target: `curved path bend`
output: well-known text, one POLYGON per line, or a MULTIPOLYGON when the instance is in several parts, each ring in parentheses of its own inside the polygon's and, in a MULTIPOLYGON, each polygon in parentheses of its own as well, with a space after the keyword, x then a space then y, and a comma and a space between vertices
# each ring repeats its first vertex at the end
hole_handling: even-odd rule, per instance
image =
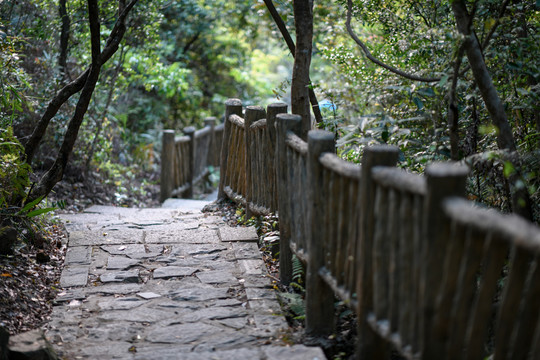
POLYGON ((221 217, 199 211, 205 202, 184 201, 168 203, 170 208, 143 209, 94 206, 79 214, 66 214, 59 216, 66 224, 69 235, 65 266, 61 278, 62 291, 58 297, 46 335, 61 358, 68 359, 265 359, 269 360, 288 359, 325 359, 321 349, 301 345, 287 346, 280 340, 289 329, 283 316, 257 246, 255 229, 228 227, 221 217))

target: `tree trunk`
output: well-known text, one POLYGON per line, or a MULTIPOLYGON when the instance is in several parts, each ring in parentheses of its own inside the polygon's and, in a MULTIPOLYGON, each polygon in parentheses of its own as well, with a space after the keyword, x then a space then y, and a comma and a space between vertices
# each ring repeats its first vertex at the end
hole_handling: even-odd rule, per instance
POLYGON ((302 139, 307 140, 307 133, 311 128, 311 118, 309 102, 309 73, 311 58, 313 30, 313 0, 294 0, 293 4, 296 33, 296 45, 292 78, 291 93, 292 113, 302 116, 302 139))
MULTIPOLYGON (((273 4, 272 0, 264 0, 265 4, 284 39, 293 57, 295 56, 296 47, 293 40, 288 31, 284 22, 278 13, 273 4)), ((316 122, 319 123, 323 120, 318 101, 313 88, 309 85, 309 97, 311 105, 312 110, 314 114, 316 122)), ((312 80, 309 80, 310 85, 312 80)))
POLYGON ((488 69, 485 63, 480 45, 477 38, 471 28, 471 20, 463 0, 454 0, 452 4, 453 11, 455 16, 458 30, 464 37, 464 47, 476 82, 491 118, 498 130, 497 141, 499 148, 508 150, 515 151, 516 147, 511 128, 502 102, 493 83, 488 69))
MULTIPOLYGON (((464 0, 453 0, 452 7, 456 22, 458 31, 464 36, 464 45, 468 60, 476 82, 493 123, 497 129, 497 142, 500 149, 513 152, 517 150, 511 127, 503 104, 493 83, 488 69, 485 63, 480 45, 478 39, 472 30, 472 20, 467 10, 464 0)), ((530 197, 526 186, 520 173, 520 163, 513 164, 516 171, 509 178, 512 188, 511 194, 513 212, 527 219, 532 220, 532 209, 530 197)))
POLYGON ((459 147, 459 113, 456 95, 457 84, 459 75, 459 71, 462 61, 464 50, 463 46, 460 46, 455 58, 453 69, 453 74, 451 87, 449 92, 448 109, 448 120, 450 137, 451 153, 451 159, 455 161, 459 160, 460 156, 459 147))
MULTIPOLYGON (((41 118, 31 134, 30 138, 25 145, 25 161, 31 165, 34 156, 51 120, 56 114, 62 105, 73 95, 81 91, 85 85, 90 71, 90 69, 86 69, 79 77, 63 87, 49 103, 41 118)), ((101 63, 103 64, 107 62, 117 50, 120 42, 126 32, 125 20, 130 11, 138 0, 132 0, 127 6, 123 7, 117 20, 107 40, 106 45, 101 55, 101 63)))
POLYGON ((103 128, 104 119, 107 114, 112 101, 113 96, 117 79, 122 69, 125 56, 124 48, 122 48, 119 57, 118 63, 114 71, 112 78, 108 81, 109 85, 109 89, 106 100, 105 104, 101 113, 95 121, 96 125, 96 128, 93 140, 87 148, 86 152, 87 158, 86 156, 84 171, 86 177, 90 169, 90 164, 93 157, 98 140, 100 135, 103 128))
POLYGON ((59 14, 62 22, 60 40, 60 52, 58 60, 58 63, 62 77, 65 81, 69 80, 69 75, 67 67, 68 43, 69 39, 70 25, 70 19, 67 12, 66 5, 66 0, 60 0, 59 5, 59 14))
MULTIPOLYGON (((119 6, 124 9, 119 16, 108 40, 105 49, 101 53, 100 42, 100 35, 99 12, 97 0, 88 0, 88 10, 91 38, 91 43, 92 63, 89 69, 83 85, 81 94, 77 103, 74 115, 70 121, 61 148, 53 165, 41 179, 37 185, 29 195, 26 201, 30 202, 34 200, 48 195, 56 183, 62 179, 64 172, 66 166, 78 135, 78 132, 88 108, 94 90, 97 83, 102 65, 114 54, 125 32, 125 17, 138 0, 133 0, 126 6, 119 6)), ((82 74, 79 78, 83 78, 82 74)))

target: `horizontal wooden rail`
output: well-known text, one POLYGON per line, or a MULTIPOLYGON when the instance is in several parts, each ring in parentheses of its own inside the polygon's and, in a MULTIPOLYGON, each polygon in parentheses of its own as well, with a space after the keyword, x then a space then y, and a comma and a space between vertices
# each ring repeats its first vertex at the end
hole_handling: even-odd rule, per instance
POLYGON ((538 358, 540 330, 539 326, 540 272, 538 261, 540 253, 540 233, 538 227, 514 215, 504 215, 496 211, 478 208, 472 202, 461 199, 449 198, 443 202, 443 210, 450 220, 451 228, 445 247, 440 251, 444 253, 444 266, 435 300, 435 313, 430 342, 426 344, 425 356, 431 358, 440 353, 440 359, 480 359, 492 355, 494 359, 515 359, 538 358))
POLYGON ((228 100, 221 158, 222 178, 220 185, 226 195, 246 204, 248 211, 261 214, 277 209, 280 223, 280 280, 287 285, 292 279, 291 261, 293 253, 306 264, 306 334, 327 337, 334 332, 334 303, 337 296, 358 315, 358 359, 390 359, 392 348, 408 359, 482 359, 491 356, 495 359, 533 359, 540 358, 540 229, 522 219, 475 207, 465 199, 465 183, 469 168, 451 163, 431 163, 422 176, 395 167, 400 150, 389 146, 364 147, 361 166, 345 162, 336 155, 333 134, 318 130, 309 131, 307 141, 300 138, 300 116, 285 113, 286 105, 268 106, 266 119, 259 119, 263 112, 262 108, 248 107, 243 119, 240 100, 228 100), (269 192, 278 198, 265 196, 269 192))

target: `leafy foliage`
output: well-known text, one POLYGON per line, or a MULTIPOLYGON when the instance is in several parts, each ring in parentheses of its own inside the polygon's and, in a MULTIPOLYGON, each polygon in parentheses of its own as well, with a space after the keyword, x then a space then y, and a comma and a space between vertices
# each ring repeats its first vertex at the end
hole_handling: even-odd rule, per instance
POLYGON ((14 137, 12 127, 8 126, 7 128, 0 128, 0 209, 5 209, 24 198, 26 194, 26 189, 29 185, 30 166, 20 160, 20 154, 24 149, 17 139, 14 137))
MULTIPOLYGON (((318 79, 317 90, 338 105, 336 110, 320 126, 337 133, 341 156, 351 161, 359 161, 364 146, 375 143, 396 144, 401 150, 401 165, 412 171, 422 171, 428 162, 450 159, 451 150, 448 101, 452 86, 455 61, 461 61, 455 90, 459 120, 457 130, 459 159, 465 159, 476 154, 497 150, 496 135, 498 130, 494 128, 475 81, 466 57, 457 59, 463 38, 457 31, 449 2, 425 3, 410 1, 362 0, 353 2, 353 23, 356 33, 367 45, 373 56, 387 64, 413 74, 438 77, 441 81, 428 83, 414 82, 387 71, 367 60, 341 27, 328 26, 317 38, 317 46, 322 56, 320 68, 325 74, 311 76, 318 79)), ((512 128, 520 152, 525 159, 538 150, 540 87, 540 54, 538 47, 540 43, 540 10, 533 2, 523 3, 510 2, 505 9, 500 2, 486 1, 467 2, 473 17, 473 28, 483 48, 484 57, 497 91, 506 106, 512 128)), ((481 191, 493 191, 493 197, 477 197, 487 204, 509 210, 508 191, 502 189, 508 185, 508 173, 497 176, 492 172, 473 168, 472 180, 477 177, 485 179, 481 183, 490 188, 481 191)), ((521 179, 533 198, 538 197, 535 176, 538 172, 533 163, 525 160, 523 164, 513 164, 523 175, 521 179)), ((346 8, 346 1, 338 1, 342 9, 346 8)))

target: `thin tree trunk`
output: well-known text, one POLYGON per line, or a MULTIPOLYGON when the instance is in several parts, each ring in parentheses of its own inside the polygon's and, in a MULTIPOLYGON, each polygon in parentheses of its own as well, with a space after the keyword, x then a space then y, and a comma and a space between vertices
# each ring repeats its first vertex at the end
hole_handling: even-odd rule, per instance
MULTIPOLYGON (((264 0, 265 4, 284 39, 293 57, 295 56, 295 46, 294 42, 287 29, 286 25, 282 19, 279 15, 276 9, 273 4, 272 0, 264 0)), ((311 86, 309 88, 309 97, 312 109, 317 123, 322 122, 323 119, 322 116, 317 98, 314 91, 311 86)), ((308 82, 311 84, 311 80, 308 82)))
POLYGON ((459 70, 461 65, 464 52, 464 47, 460 46, 454 61, 452 83, 449 91, 448 110, 448 120, 450 137, 451 153, 451 159, 455 161, 459 160, 460 156, 459 149, 460 136, 459 135, 459 111, 456 97, 457 85, 459 74, 459 70))
MULTIPOLYGON (((488 69, 485 63, 480 45, 478 39, 472 30, 472 21, 465 4, 464 0, 455 0, 451 3, 456 22, 458 31, 464 36, 464 40, 463 44, 476 82, 493 123, 497 129, 497 142, 500 149, 507 150, 513 152, 517 150, 511 127, 503 104, 493 83, 488 69)), ((526 186, 518 184, 523 184, 523 179, 520 173, 519 162, 514 165, 515 171, 509 178, 512 188, 511 193, 513 212, 532 221, 532 208, 529 194, 526 186)))
POLYGON ((91 43, 92 63, 90 67, 85 81, 73 116, 69 123, 61 148, 53 165, 41 179, 31 194, 28 195, 27 202, 30 202, 34 200, 48 195, 56 183, 62 179, 70 155, 78 135, 79 130, 92 97, 93 92, 97 83, 102 66, 116 51, 125 31, 125 17, 138 0, 133 0, 124 8, 117 21, 110 36, 105 49, 101 53, 100 44, 100 35, 99 12, 97 0, 88 0, 88 10, 91 38, 91 43))
POLYGON ((455 16, 458 30, 464 37, 464 47, 476 82, 491 118, 498 131, 497 141, 500 149, 515 151, 516 147, 511 128, 502 102, 493 83, 488 69, 485 63, 478 39, 472 31, 471 26, 471 20, 463 0, 453 0, 452 5, 453 11, 455 16))
MULTIPOLYGON (((71 82, 63 87, 49 103, 45 111, 33 131, 29 139, 25 145, 25 161, 31 165, 34 156, 51 120, 56 114, 62 105, 72 96, 82 90, 87 80, 91 68, 89 68, 71 82)), ((118 46, 126 31, 125 20, 130 11, 138 0, 132 0, 128 5, 123 8, 110 34, 105 47, 101 54, 102 64, 106 63, 118 49, 118 46)))
POLYGON ((295 51, 291 90, 292 113, 302 116, 302 138, 307 141, 307 134, 311 127, 311 118, 309 102, 309 88, 310 84, 309 73, 311 58, 313 30, 313 0, 294 0, 293 4, 297 42, 295 51))
POLYGON ((62 22, 60 38, 60 52, 58 60, 58 64, 64 81, 68 81, 70 77, 68 71, 67 65, 68 47, 70 28, 70 19, 66 7, 66 0, 59 0, 59 14, 62 22))
POLYGON ((96 129, 94 137, 91 144, 88 147, 86 153, 87 155, 85 163, 85 175, 87 175, 89 171, 90 167, 90 163, 93 157, 95 150, 96 145, 99 137, 103 128, 104 117, 105 117, 111 104, 117 79, 120 72, 122 68, 125 54, 122 48, 119 58, 118 64, 115 69, 113 76, 109 83, 109 90, 104 108, 96 121, 96 129))

